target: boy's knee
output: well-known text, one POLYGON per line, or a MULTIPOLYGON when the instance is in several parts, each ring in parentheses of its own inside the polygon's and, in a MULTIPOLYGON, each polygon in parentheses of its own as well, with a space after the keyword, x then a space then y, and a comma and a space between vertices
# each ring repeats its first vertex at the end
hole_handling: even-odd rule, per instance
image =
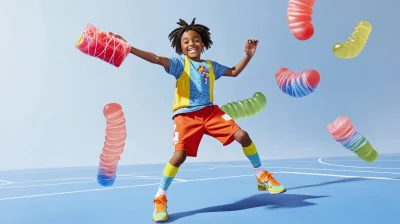
POLYGON ((187 153, 185 153, 187 152, 183 150, 181 151, 175 151, 175 152, 170 161, 170 164, 176 167, 179 167, 180 166, 185 162, 187 153))
POLYGON ((245 147, 249 146, 252 142, 252 141, 248 133, 245 131, 241 129, 237 131, 236 131, 234 135, 235 140, 239 143, 244 147, 245 147))

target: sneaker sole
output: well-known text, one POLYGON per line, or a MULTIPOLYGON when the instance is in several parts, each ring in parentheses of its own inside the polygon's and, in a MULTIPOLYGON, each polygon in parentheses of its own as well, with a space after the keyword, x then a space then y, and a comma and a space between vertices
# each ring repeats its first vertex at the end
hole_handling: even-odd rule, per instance
POLYGON ((169 218, 168 214, 167 216, 161 219, 154 219, 153 217, 153 221, 156 222, 163 222, 168 221, 169 218))
POLYGON ((159 223, 168 221, 168 219, 167 219, 163 220, 165 219, 159 220, 154 220, 153 218, 153 221, 159 223))
POLYGON ((280 194, 286 192, 286 189, 285 189, 282 191, 269 191, 266 187, 261 185, 257 183, 258 189, 260 191, 267 191, 271 194, 280 194))
POLYGON ((286 188, 285 190, 278 192, 273 192, 269 191, 270 194, 280 194, 286 192, 286 188))

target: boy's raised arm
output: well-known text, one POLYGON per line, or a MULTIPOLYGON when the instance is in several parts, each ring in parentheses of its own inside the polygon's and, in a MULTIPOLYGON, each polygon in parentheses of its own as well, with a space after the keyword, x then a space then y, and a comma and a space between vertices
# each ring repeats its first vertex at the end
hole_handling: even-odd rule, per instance
POLYGON ((258 45, 258 40, 251 40, 249 39, 246 43, 244 50, 246 54, 245 55, 243 59, 235 66, 231 68, 227 68, 224 74, 224 76, 235 77, 239 75, 244 69, 247 66, 255 52, 258 45))
MULTIPOLYGON (((153 53, 145 51, 132 47, 131 46, 130 53, 132 54, 141 58, 143 58, 142 59, 154 64, 158 64, 168 69, 169 67, 169 59, 165 57, 159 56, 153 53)), ((123 37, 117 34, 115 34, 111 32, 109 32, 109 34, 123 41, 127 42, 123 37)))
POLYGON ((158 64, 166 68, 169 68, 169 60, 167 57, 159 56, 153 53, 145 51, 132 47, 131 48, 130 53, 147 61, 154 64, 158 64))
POLYGON ((233 67, 227 68, 224 74, 224 76, 235 77, 239 75, 244 69, 247 66, 251 59, 251 57, 247 55, 245 55, 243 59, 235 66, 233 67))

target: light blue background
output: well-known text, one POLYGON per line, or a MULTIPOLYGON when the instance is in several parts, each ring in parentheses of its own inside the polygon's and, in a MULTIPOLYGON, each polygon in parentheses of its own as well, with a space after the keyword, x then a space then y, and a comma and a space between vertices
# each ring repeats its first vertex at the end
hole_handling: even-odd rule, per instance
MULTIPOLYGON (((286 19, 287 0, 229 1, 156 0, 140 1, 71 0, 55 1, 2 0, 0 11, 1 36, 0 85, 0 101, 2 105, 0 115, 0 169, 14 169, 97 165, 103 144, 105 132, 105 120, 102 113, 106 103, 116 102, 121 104, 127 118, 128 140, 120 164, 157 163, 166 163, 172 154, 172 129, 171 110, 175 83, 173 77, 164 72, 163 68, 146 62, 132 55, 118 69, 97 59, 83 54, 75 48, 75 43, 88 22, 103 30, 119 33, 137 48, 172 57, 174 53, 167 36, 176 27, 179 17, 189 22, 196 16, 197 22, 210 27, 214 46, 203 56, 229 66, 235 66, 244 55, 243 48, 247 38, 260 39, 257 53, 244 72, 237 78, 222 78, 216 83, 215 96, 216 103, 220 105, 251 97, 255 91, 263 91, 269 102, 264 111, 256 117, 239 120, 239 125, 250 133, 257 146, 262 158, 267 159, 352 155, 332 138, 326 130, 326 125, 341 115, 349 116, 355 126, 374 146, 380 153, 399 152, 399 121, 400 105, 398 87, 399 79, 399 56, 398 1, 333 0, 317 1, 314 8, 313 21, 315 33, 312 39, 302 42, 295 39, 288 30, 286 19), (312 68, 321 72, 321 82, 315 93, 302 99, 292 98, 282 93, 275 83, 274 74, 281 66, 297 71, 312 68), (347 40, 359 20, 368 20, 374 27, 365 49, 356 59, 346 60, 336 58, 332 52, 332 46, 335 42, 347 40)), ((187 161, 246 160, 238 143, 224 148, 214 139, 205 137, 201 144, 198 158, 187 161)))

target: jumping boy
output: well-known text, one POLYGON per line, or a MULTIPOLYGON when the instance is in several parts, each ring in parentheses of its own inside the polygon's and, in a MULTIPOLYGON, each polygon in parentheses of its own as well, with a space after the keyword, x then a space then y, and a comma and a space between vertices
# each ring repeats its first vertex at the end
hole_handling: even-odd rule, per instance
MULTIPOLYGON (((213 93, 214 81, 223 76, 237 77, 247 65, 255 53, 259 40, 248 40, 244 48, 245 56, 236 66, 230 68, 213 61, 201 59, 201 53, 210 48, 213 43, 210 37, 209 27, 199 24, 195 24, 195 18, 190 25, 181 19, 178 23, 179 27, 173 30, 169 35, 171 45, 179 56, 169 58, 160 56, 132 47, 130 53, 139 57, 151 63, 163 66, 165 71, 176 78, 175 96, 173 103, 174 154, 165 167, 162 179, 154 200, 155 209, 153 213, 153 221, 168 221, 167 204, 167 190, 187 156, 196 157, 200 142, 204 134, 214 137, 225 146, 230 144, 235 140, 241 145, 244 153, 251 163, 255 170, 256 181, 259 190, 267 191, 273 194, 278 194, 286 191, 285 187, 275 180, 270 173, 263 169, 256 147, 246 131, 242 130, 235 122, 217 106, 213 104, 214 97, 213 93)), ((125 41, 121 36, 111 33, 110 34, 125 41)))

